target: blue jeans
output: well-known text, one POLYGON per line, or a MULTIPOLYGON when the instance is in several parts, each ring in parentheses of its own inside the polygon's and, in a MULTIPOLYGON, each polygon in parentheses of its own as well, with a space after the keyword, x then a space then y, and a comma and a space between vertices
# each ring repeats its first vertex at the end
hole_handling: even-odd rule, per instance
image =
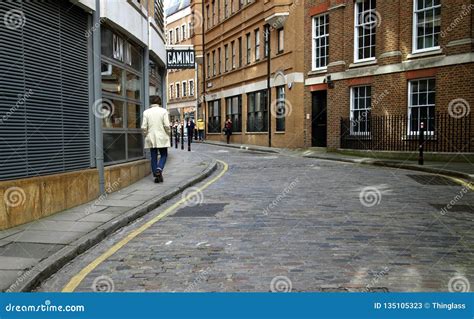
POLYGON ((166 148, 152 148, 150 149, 151 157, 151 165, 152 173, 155 174, 158 170, 163 171, 165 166, 168 154, 168 149, 166 148), (160 155, 160 159, 158 163, 158 160, 158 151, 160 155))

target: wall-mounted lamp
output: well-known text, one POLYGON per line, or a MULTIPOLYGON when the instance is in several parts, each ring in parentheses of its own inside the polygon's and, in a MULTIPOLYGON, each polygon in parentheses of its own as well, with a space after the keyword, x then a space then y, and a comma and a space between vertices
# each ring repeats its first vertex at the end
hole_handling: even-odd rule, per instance
POLYGON ((330 75, 328 75, 325 80, 325 81, 327 84, 329 89, 334 89, 335 85, 333 80, 332 80, 330 75))

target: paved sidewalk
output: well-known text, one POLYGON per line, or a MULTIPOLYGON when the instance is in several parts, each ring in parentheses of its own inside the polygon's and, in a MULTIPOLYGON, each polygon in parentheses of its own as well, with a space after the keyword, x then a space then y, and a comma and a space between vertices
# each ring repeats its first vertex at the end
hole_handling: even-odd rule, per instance
POLYGON ((6 230, 0 232, 0 291, 22 291, 29 290, 41 281, 63 266, 76 256, 94 245, 111 233, 149 212, 177 194, 181 193, 183 189, 195 184, 211 174, 217 167, 216 161, 198 153, 171 149, 164 175, 165 180, 164 184, 155 184, 151 175, 119 191, 105 195, 94 201, 53 215, 43 219, 6 230))
POLYGON ((326 152, 324 148, 294 149, 289 149, 273 148, 253 145, 227 144, 221 142, 207 141, 205 143, 212 145, 228 147, 246 150, 266 152, 279 153, 283 155, 296 156, 301 156, 305 157, 361 164, 416 170, 430 173, 446 175, 466 179, 470 181, 474 181, 474 164, 469 163, 457 162, 425 161, 423 166, 418 165, 417 161, 403 160, 381 159, 346 155, 335 152, 326 152))

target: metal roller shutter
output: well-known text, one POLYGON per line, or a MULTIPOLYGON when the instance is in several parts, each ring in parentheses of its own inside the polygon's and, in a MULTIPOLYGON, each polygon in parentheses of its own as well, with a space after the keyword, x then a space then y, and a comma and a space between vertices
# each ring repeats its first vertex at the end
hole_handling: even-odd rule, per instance
POLYGON ((66 1, 17 1, 7 2, 1 1, 0 6, 0 17, 12 10, 20 10, 26 19, 23 28, 13 30, 1 25, 0 44, 0 180, 43 175, 88 168, 90 164, 90 141, 88 87, 88 61, 87 46, 88 40, 85 35, 87 28, 87 14, 79 8, 66 1), (17 102, 22 100, 26 101, 22 104, 17 102))

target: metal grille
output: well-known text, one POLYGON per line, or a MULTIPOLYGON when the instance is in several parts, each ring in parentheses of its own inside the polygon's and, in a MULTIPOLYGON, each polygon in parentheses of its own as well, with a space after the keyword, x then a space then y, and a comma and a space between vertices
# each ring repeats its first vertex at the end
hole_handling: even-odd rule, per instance
POLYGON ((225 206, 229 204, 223 203, 211 203, 209 204, 204 204, 193 206, 189 206, 182 208, 175 213, 172 217, 213 217, 218 213, 224 210, 225 206))
POLYGON ((20 10, 25 18, 23 27, 14 29, 6 28, 4 24, 0 24, 0 145, 0 180, 35 176, 88 168, 90 164, 90 146, 88 81, 87 24, 87 14, 79 8, 66 1, 14 1, 8 2, 2 1, 0 5, 1 18, 11 10, 20 10))
POLYGON ((448 178, 442 176, 434 175, 406 175, 411 178, 420 184, 424 185, 445 186, 460 186, 456 182, 448 178))

